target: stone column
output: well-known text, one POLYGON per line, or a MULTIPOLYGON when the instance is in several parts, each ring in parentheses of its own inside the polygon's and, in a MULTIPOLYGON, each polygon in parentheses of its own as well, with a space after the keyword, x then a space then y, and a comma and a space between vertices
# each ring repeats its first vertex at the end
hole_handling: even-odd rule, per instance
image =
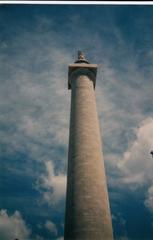
POLYGON ((95 82, 97 65, 85 63, 76 63, 69 66, 69 87, 72 89, 71 100, 70 131, 69 142, 68 169, 67 188, 65 222, 65 227, 64 240, 111 240, 113 239, 111 218, 110 215, 109 203, 103 158, 101 144, 101 139, 94 92, 94 88, 95 82))

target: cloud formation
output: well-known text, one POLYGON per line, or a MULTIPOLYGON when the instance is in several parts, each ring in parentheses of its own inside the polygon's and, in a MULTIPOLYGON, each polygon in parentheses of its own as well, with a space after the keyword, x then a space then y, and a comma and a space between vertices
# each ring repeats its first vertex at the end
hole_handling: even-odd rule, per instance
POLYGON ((45 224, 46 229, 50 231, 48 232, 50 232, 56 236, 57 236, 57 232, 58 234, 57 230, 56 225, 52 222, 48 220, 47 220, 45 224))
POLYGON ((153 213, 153 182, 152 180, 152 184, 148 189, 146 196, 145 202, 144 202, 146 207, 153 213))
POLYGON ((15 211, 14 214, 10 215, 8 215, 7 210, 1 209, 0 212, 0 239, 3 240, 11 240, 16 238, 24 240, 27 240, 29 237, 31 232, 29 228, 28 228, 19 211, 15 211))
POLYGON ((49 204, 50 205, 58 204, 59 202, 65 198, 66 190, 66 175, 62 174, 64 173, 59 173, 55 174, 55 170, 52 161, 47 161, 49 162, 45 162, 46 172, 46 174, 41 175, 41 176, 38 182, 37 187, 40 190, 38 191, 42 191, 43 196, 43 200, 49 204))
POLYGON ((133 143, 130 143, 128 150, 124 153, 123 158, 118 164, 119 169, 121 169, 124 174, 123 182, 132 186, 129 187, 133 188, 134 186, 138 187, 139 185, 143 184, 151 179, 152 179, 152 174, 153 164, 152 159, 150 153, 151 150, 153 145, 153 118, 146 118, 137 129, 135 129, 136 138, 133 143))
POLYGON ((135 128, 135 140, 132 142, 130 142, 128 150, 123 154, 123 159, 118 162, 117 166, 122 176, 121 178, 116 179, 118 183, 122 186, 127 186, 130 190, 134 191, 140 188, 141 187, 145 186, 146 192, 144 195, 146 198, 144 203, 152 212, 153 210, 153 174, 152 176, 153 168, 153 163, 152 158, 150 154, 150 152, 153 146, 153 118, 146 118, 140 125, 136 130, 135 128))

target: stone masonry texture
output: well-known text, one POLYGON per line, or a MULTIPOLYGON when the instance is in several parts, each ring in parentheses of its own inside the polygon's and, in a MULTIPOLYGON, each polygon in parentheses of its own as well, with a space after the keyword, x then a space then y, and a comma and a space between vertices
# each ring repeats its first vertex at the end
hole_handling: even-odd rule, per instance
POLYGON ((67 195, 66 200, 65 227, 64 240, 112 240, 113 238, 112 227, 109 204, 103 156, 102 151, 99 124, 96 107, 95 95, 92 78, 90 78, 90 69, 88 76, 86 73, 87 69, 84 74, 83 71, 73 74, 71 81, 71 104, 70 127, 68 163, 67 195))

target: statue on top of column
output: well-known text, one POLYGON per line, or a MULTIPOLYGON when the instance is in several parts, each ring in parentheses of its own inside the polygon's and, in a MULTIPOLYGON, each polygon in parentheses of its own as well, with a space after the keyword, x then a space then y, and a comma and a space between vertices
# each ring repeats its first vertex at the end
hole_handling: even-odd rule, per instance
POLYGON ((83 52, 79 50, 78 53, 78 58, 76 62, 74 63, 89 63, 86 59, 84 53, 83 52))
POLYGON ((86 60, 85 57, 84 53, 83 52, 79 50, 78 53, 78 60, 86 60))

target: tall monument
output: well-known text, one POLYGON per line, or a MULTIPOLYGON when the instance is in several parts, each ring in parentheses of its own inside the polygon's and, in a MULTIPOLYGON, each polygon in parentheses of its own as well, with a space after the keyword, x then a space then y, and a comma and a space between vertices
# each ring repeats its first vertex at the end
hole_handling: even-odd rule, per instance
POLYGON ((112 240, 113 238, 112 227, 109 204, 103 156, 102 152, 100 131, 99 127, 94 90, 96 81, 97 65, 95 64, 90 64, 85 58, 82 52, 78 51, 78 60, 73 64, 69 64, 68 83, 68 88, 71 89, 71 103, 70 126, 69 144, 68 163, 67 192, 66 201, 65 224, 64 240, 112 240))

